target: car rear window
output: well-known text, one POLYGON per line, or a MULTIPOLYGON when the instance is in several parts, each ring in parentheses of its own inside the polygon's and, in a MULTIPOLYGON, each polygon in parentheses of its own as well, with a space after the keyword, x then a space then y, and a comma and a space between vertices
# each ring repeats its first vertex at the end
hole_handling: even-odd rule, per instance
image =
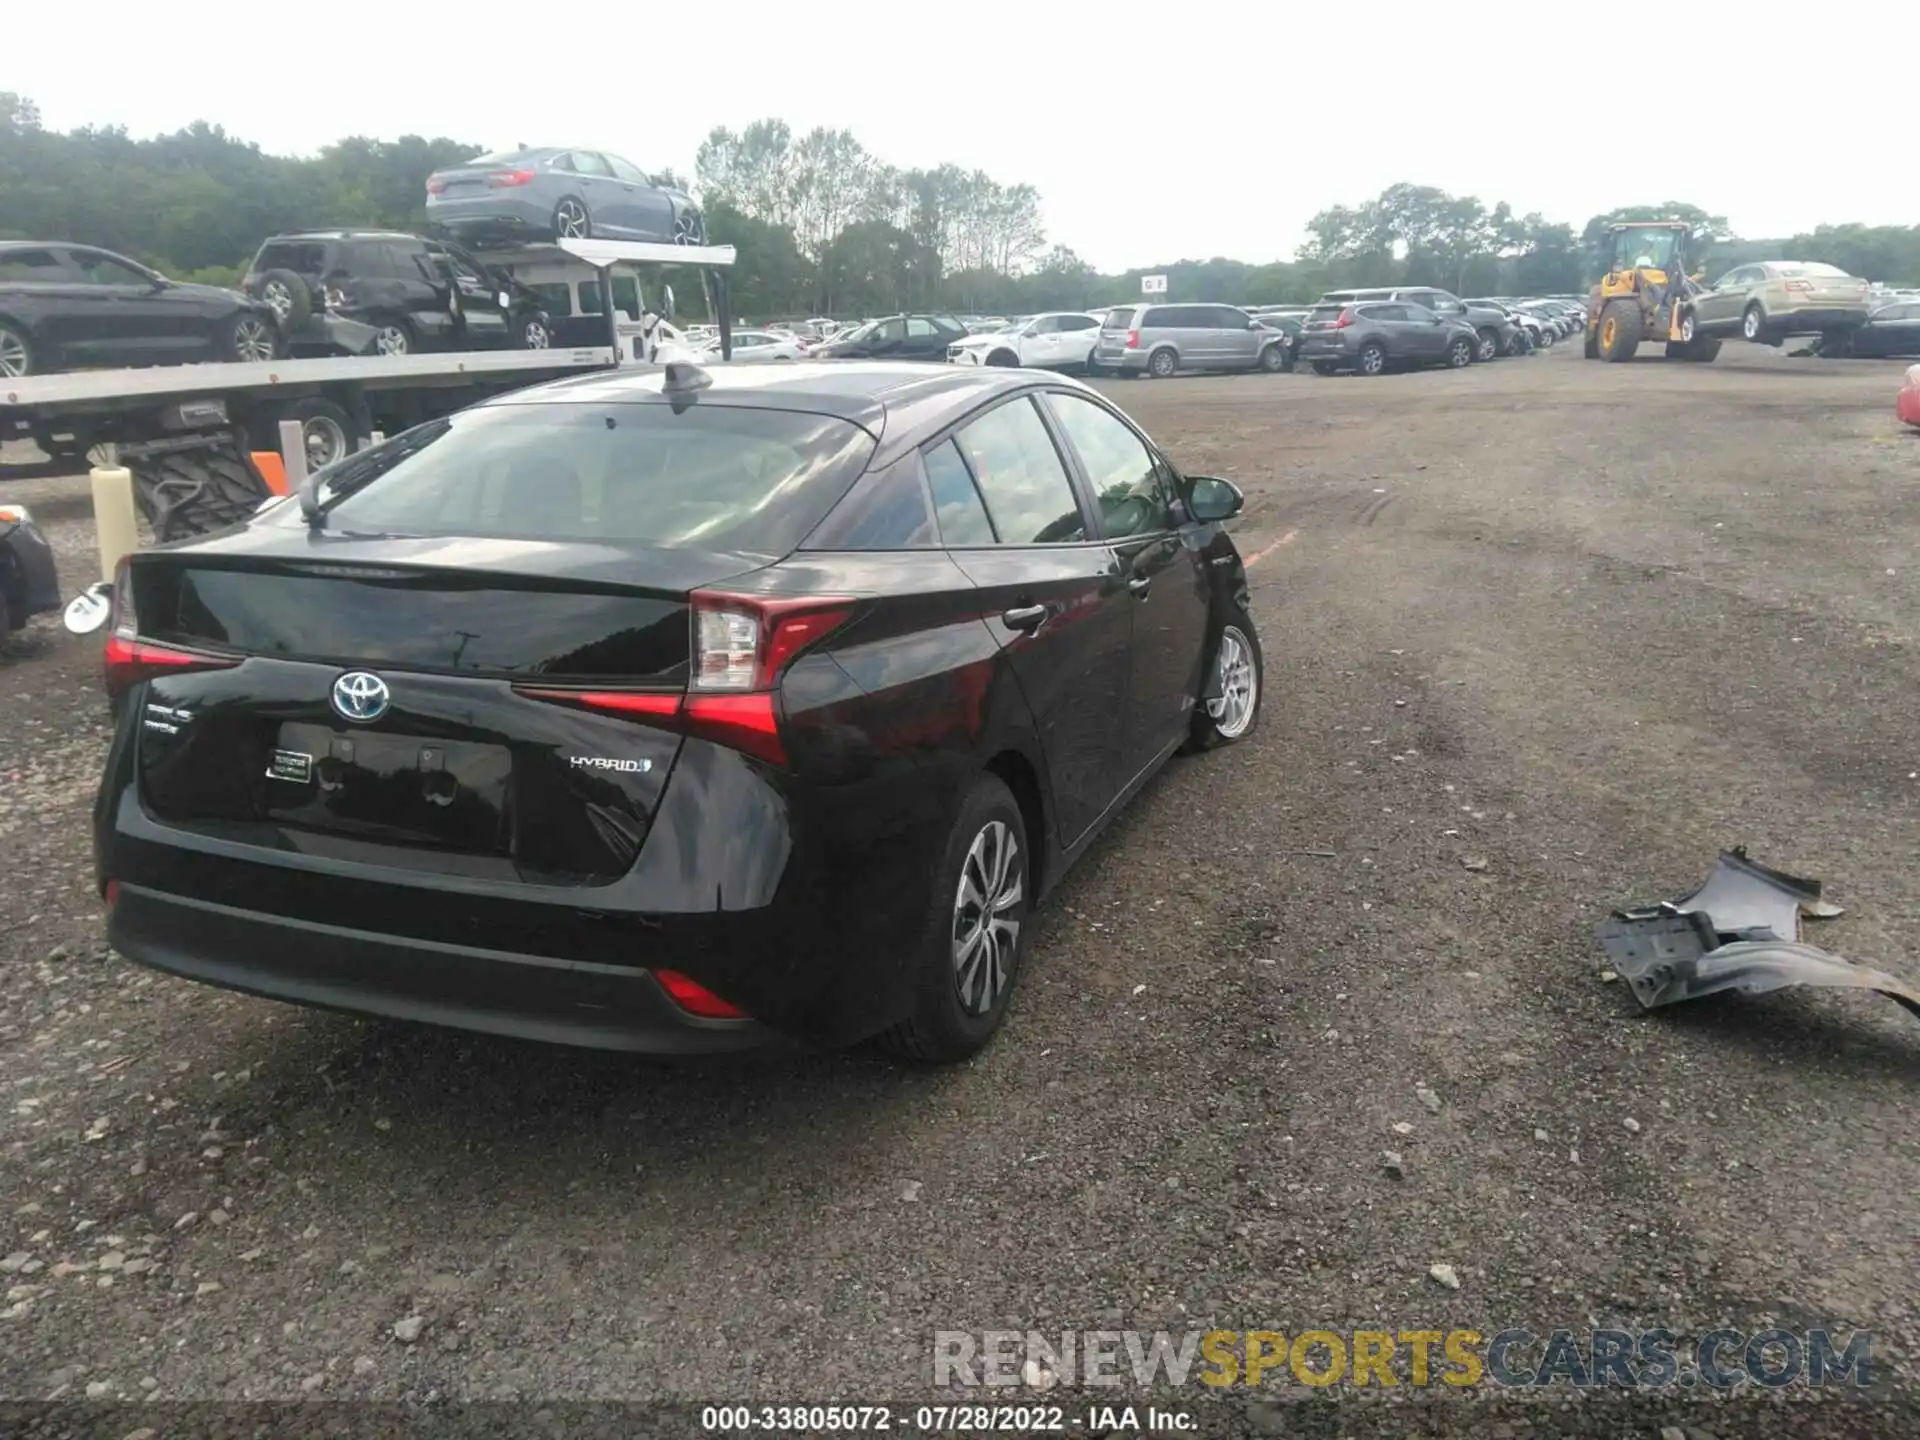
POLYGON ((1102 330, 1127 330, 1133 327, 1134 307, 1121 307, 1112 310, 1107 313, 1102 323, 1102 330))
POLYGON ((273 269, 283 269, 302 275, 319 275, 324 268, 326 248, 324 244, 317 242, 271 241, 261 247, 251 267, 256 274, 273 269))
POLYGON ((1316 306, 1307 315, 1308 322, 1325 322, 1337 319, 1346 306, 1338 303, 1316 306))
POLYGON ((875 446, 871 435, 851 422, 817 414, 701 403, 676 412, 665 403, 581 403, 489 404, 422 426, 332 466, 322 489, 329 528, 340 532, 606 542, 784 556, 823 519, 863 472, 875 446))

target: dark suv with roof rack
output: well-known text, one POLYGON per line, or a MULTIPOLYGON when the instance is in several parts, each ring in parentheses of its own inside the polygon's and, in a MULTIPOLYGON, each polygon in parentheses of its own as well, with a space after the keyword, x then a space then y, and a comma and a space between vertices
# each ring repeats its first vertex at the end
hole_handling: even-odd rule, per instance
POLYGON ((261 245, 240 288, 273 310, 294 353, 318 351, 385 354, 506 348, 547 349, 553 344, 551 324, 540 296, 532 289, 484 263, 458 245, 399 232, 340 230, 277 236, 261 245))

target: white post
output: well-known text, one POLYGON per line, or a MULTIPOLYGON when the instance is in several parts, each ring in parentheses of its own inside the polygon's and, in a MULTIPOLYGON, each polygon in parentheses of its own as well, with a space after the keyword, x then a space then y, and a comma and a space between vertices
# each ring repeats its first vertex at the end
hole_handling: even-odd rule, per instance
POLYGON ((90 479, 102 580, 111 583, 115 576, 120 559, 138 549, 138 526, 132 473, 118 463, 117 446, 102 446, 104 463, 90 468, 90 479))
POLYGON ((297 420, 282 420, 278 427, 283 467, 290 492, 297 492, 307 476, 307 454, 303 425, 297 420))

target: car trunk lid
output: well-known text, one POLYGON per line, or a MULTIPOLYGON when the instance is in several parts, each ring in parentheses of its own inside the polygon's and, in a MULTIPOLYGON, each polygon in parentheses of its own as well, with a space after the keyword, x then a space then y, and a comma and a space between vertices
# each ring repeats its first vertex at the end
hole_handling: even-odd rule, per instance
POLYGON ((138 765, 142 800, 157 818, 274 846, 389 863, 426 863, 542 883, 611 883, 637 859, 681 743, 677 733, 626 717, 546 702, 526 689, 597 687, 658 696, 669 705, 685 692, 691 659, 691 589, 760 568, 757 557, 627 549, 619 566, 595 547, 489 540, 486 565, 464 544, 438 564, 422 563, 434 542, 383 546, 380 564, 166 554, 142 556, 130 571, 140 633, 155 645, 215 660, 215 667, 154 674, 139 692, 138 765))

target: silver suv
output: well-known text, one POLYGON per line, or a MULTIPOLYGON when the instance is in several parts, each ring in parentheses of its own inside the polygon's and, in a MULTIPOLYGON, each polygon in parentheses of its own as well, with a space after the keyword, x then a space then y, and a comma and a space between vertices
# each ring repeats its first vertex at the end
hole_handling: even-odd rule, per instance
POLYGON ((1131 378, 1142 373, 1167 379, 1181 370, 1261 370, 1275 373, 1286 367, 1289 347, 1283 334, 1262 326, 1243 309, 1219 304, 1141 304, 1116 307, 1106 315, 1095 351, 1094 368, 1131 378))

